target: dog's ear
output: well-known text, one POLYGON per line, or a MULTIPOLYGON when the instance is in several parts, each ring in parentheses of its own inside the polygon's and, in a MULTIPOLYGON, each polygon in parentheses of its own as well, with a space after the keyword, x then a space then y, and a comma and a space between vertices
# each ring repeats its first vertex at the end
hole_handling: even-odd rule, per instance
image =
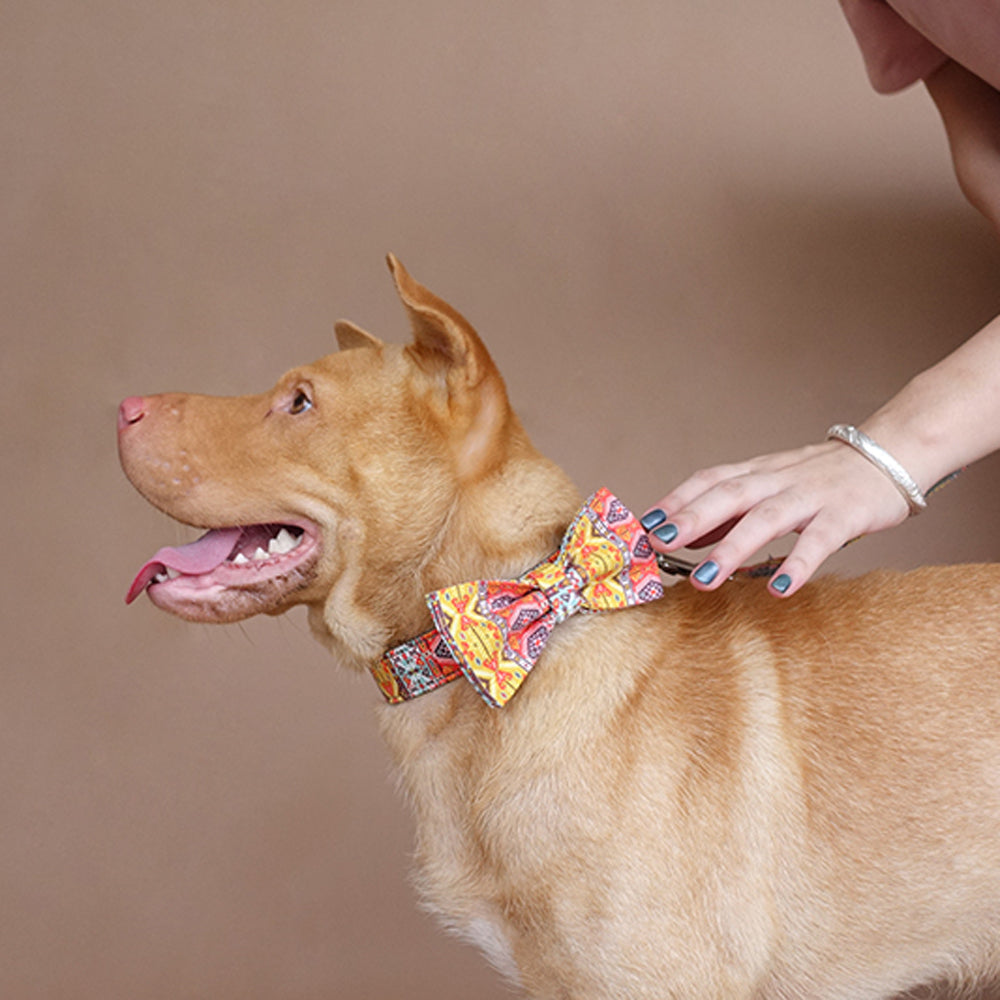
POLYGON ((470 389, 480 384, 488 376, 497 372, 485 347, 469 322, 452 307, 416 281, 393 255, 389 253, 387 261, 399 295, 410 317, 414 338, 414 342, 405 349, 408 356, 422 369, 429 374, 443 376, 451 389, 470 389))
POLYGON ((412 278, 396 258, 390 254, 387 259, 399 295, 411 319, 414 339, 403 351, 420 370, 438 380, 447 393, 448 424, 456 436, 456 469, 460 478, 467 479, 482 475, 502 462, 517 435, 518 423, 509 406, 503 381, 487 350, 473 328, 463 316, 412 278))
POLYGON ((335 323, 335 333, 338 345, 341 350, 347 350, 357 348, 379 348, 383 346, 382 342, 376 337, 349 321, 341 320, 335 323))

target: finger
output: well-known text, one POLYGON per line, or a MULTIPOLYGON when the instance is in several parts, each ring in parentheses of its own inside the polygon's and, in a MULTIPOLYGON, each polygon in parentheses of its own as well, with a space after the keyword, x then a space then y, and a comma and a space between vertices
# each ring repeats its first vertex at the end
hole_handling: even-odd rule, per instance
POLYGON ((789 597, 801 588, 830 556, 844 546, 854 535, 841 519, 820 514, 802 530, 792 549, 768 582, 769 592, 779 597, 789 597))
POLYGON ((675 489, 666 495, 640 519, 645 529, 650 532, 653 545, 658 551, 669 552, 681 547, 705 547, 725 536, 751 506, 779 488, 787 479, 787 472, 832 450, 830 441, 787 451, 758 457, 741 463, 715 466, 700 470, 675 489))
POLYGON ((647 511, 642 519, 645 525, 646 515, 652 515, 658 511, 664 515, 664 521, 674 512, 685 508, 707 491, 726 479, 746 475, 750 470, 751 463, 744 463, 737 465, 722 465, 699 470, 678 486, 663 497, 647 511))
MULTIPOLYGON (((660 549, 667 551, 678 546, 672 544, 676 536, 676 526, 668 520, 665 513, 660 509, 654 509, 640 519, 644 528, 649 532, 655 549, 660 549)), ((686 548, 698 549, 712 546, 722 539, 739 522, 739 518, 733 518, 704 535, 687 543, 686 548)))
POLYGON ((756 474, 724 479, 672 515, 668 522, 654 532, 654 542, 659 539, 670 550, 686 546, 696 547, 714 543, 717 539, 728 538, 739 528, 749 511, 781 489, 770 475, 756 474))
POLYGON ((809 515, 807 505, 794 494, 789 491, 767 499, 749 511, 737 525, 716 545, 707 558, 692 574, 692 583, 697 589, 711 590, 720 586, 755 553, 772 542, 796 530, 809 515))
POLYGON ((686 547, 694 549, 699 549, 714 545, 727 535, 740 520, 740 518, 732 518, 715 529, 700 537, 689 542, 686 547))

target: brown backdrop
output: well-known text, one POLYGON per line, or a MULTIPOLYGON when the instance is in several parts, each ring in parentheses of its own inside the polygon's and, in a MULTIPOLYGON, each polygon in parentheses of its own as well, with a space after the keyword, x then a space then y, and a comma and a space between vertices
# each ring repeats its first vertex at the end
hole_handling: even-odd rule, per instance
MULTIPOLYGON (((0 744, 0 996, 16 998, 287 1000, 330 998, 498 998, 508 995, 475 952, 444 937, 418 909, 406 881, 410 826, 370 718, 374 685, 346 674, 309 638, 301 615, 225 628, 195 627, 121 599, 134 570, 158 545, 189 537, 146 506, 119 475, 114 444, 114 407, 121 396, 179 388, 223 393, 261 390, 286 368, 329 351, 333 320, 344 315, 393 340, 406 332, 381 259, 388 249, 479 325, 537 442, 587 489, 606 483, 640 509, 696 466, 817 439, 832 421, 856 420, 1000 309, 1000 255, 991 235, 957 194, 936 114, 920 89, 886 100, 871 93, 836 4, 697 2, 299 0, 235 3, 39 0, 0 8, 2 244, 4 556, 0 744)), ((835 570, 997 557, 1000 537, 993 514, 1000 466, 985 461, 906 527, 856 546, 830 563, 835 570)))

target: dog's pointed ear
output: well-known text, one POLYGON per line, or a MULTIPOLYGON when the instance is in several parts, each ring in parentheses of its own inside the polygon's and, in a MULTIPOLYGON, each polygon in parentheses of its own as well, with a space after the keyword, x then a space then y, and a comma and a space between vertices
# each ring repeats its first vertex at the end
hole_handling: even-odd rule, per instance
POLYGON ((413 279, 396 258, 390 254, 387 259, 399 295, 411 319, 414 340, 403 351, 419 370, 432 377, 447 394, 446 423, 454 442, 456 470, 460 479, 469 480, 497 467, 516 444, 524 439, 520 426, 509 405, 503 380, 477 333, 462 315, 413 279))
POLYGON ((412 277, 394 255, 388 254, 387 261, 400 298, 410 317, 414 340, 404 351, 426 373, 444 376, 451 389, 471 388, 480 384, 484 378, 497 373, 492 360, 471 324, 455 309, 427 289, 412 277))
POLYGON ((343 350, 358 348, 379 348, 383 346, 382 342, 376 337, 349 321, 341 320, 335 323, 335 334, 339 348, 343 350))

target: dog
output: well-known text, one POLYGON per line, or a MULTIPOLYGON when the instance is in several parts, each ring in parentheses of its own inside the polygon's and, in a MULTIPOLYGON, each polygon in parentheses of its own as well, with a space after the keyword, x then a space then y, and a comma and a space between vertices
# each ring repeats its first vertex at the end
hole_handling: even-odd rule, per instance
MULTIPOLYGON (((735 581, 713 594, 678 585, 635 607, 560 619, 516 695, 497 709, 464 676, 379 711, 380 726, 416 814, 418 885, 422 897, 447 927, 481 947, 491 962, 529 997, 556 1000, 883 998, 937 983, 964 990, 994 982, 1000 967, 1000 576, 996 566, 967 566, 814 581, 788 601, 775 601, 758 581, 735 581)), ((231 622, 304 604, 315 636, 348 668, 378 672, 386 653, 434 630, 426 596, 465 581, 515 579, 553 556, 583 499, 564 471, 537 451, 510 406, 503 380, 479 336, 461 314, 421 285, 390 255, 390 270, 413 331, 406 347, 387 344, 349 322, 335 325, 340 351, 284 375, 270 392, 238 398, 169 394, 125 399, 118 417, 120 459, 128 479, 147 500, 179 521, 209 531, 197 544, 161 551, 140 571, 129 597, 145 592, 156 606, 196 622, 231 622)))

